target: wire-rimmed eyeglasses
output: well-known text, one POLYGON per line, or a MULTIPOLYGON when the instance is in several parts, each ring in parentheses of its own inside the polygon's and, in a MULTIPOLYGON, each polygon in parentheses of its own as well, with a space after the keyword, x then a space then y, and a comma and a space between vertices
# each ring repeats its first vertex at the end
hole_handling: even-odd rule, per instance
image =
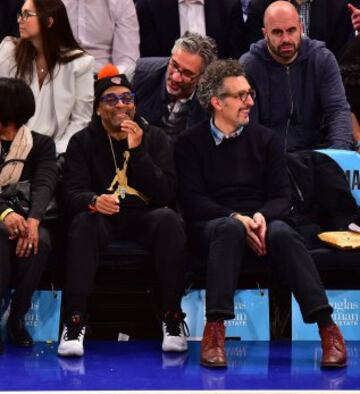
POLYGON ((27 21, 29 17, 38 16, 38 14, 34 12, 26 10, 23 11, 18 13, 17 14, 17 20, 21 19, 21 20, 26 22, 27 21))

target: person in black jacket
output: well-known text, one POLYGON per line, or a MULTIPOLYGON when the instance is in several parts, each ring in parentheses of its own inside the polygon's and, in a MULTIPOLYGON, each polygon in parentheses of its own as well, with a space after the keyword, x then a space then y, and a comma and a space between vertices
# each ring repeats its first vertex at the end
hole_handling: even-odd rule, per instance
MULTIPOLYGON (((296 6, 302 18, 305 33, 309 38, 324 41, 328 49, 332 51, 338 59, 341 54, 343 49, 353 33, 353 31, 350 14, 347 7, 348 0, 289 0, 292 4, 296 6)), ((263 18, 266 8, 276 0, 251 0, 248 9, 248 17, 246 23, 250 44, 255 42, 262 38, 263 18)))
POLYGON ((224 320, 234 318, 234 294, 244 256, 267 256, 277 272, 286 282, 299 304, 305 322, 318 324, 323 348, 322 367, 342 367, 346 365, 346 348, 340 331, 331 318, 332 308, 329 303, 315 265, 298 233, 285 222, 290 208, 289 189, 283 143, 275 132, 255 123, 249 123, 249 113, 256 95, 245 77, 243 66, 234 60, 217 60, 208 67, 199 83, 198 96, 200 103, 211 112, 211 119, 186 131, 178 140, 175 151, 176 163, 179 177, 180 201, 188 226, 189 243, 195 253, 206 260, 206 324, 202 341, 200 364, 209 367, 223 367, 227 364, 224 346, 225 329, 224 320))
POLYGON ((9 36, 19 36, 19 29, 17 21, 17 13, 21 11, 21 8, 24 2, 23 0, 1 0, 0 5, 0 43, 4 37, 9 36))
POLYGON ((137 61, 134 78, 134 84, 137 101, 137 112, 151 124, 162 127, 172 141, 176 140, 177 136, 188 127, 199 122, 208 116, 199 104, 195 94, 198 81, 205 69, 217 56, 217 48, 214 40, 209 37, 187 32, 175 42, 170 58, 141 58, 137 61))
POLYGON ((240 0, 199 0, 195 1, 181 0, 137 0, 136 7, 140 29, 140 51, 141 57, 160 57, 169 56, 174 42, 187 31, 195 32, 212 37, 216 42, 220 58, 239 58, 241 54, 248 50, 247 40, 241 2, 240 0))
POLYGON ((176 183, 172 152, 166 136, 161 129, 149 125, 135 113, 134 93, 127 79, 113 66, 101 70, 95 89, 94 116, 89 126, 73 136, 67 149, 63 182, 64 186, 65 206, 71 220, 68 238, 66 265, 65 304, 65 323, 57 353, 62 356, 83 356, 83 342, 86 326, 85 318, 88 298, 91 292, 102 249, 114 239, 136 240, 144 244, 153 252, 156 272, 159 281, 163 315, 163 339, 162 350, 167 351, 185 351, 187 347, 183 321, 184 315, 181 310, 181 299, 184 289, 184 269, 186 261, 186 245, 185 234, 181 220, 174 210, 169 207, 174 201, 176 183))
POLYGON ((31 346, 33 342, 24 325, 24 316, 31 304, 31 297, 37 286, 47 262, 47 258, 51 247, 49 233, 42 223, 45 213, 57 183, 57 171, 55 155, 55 144, 51 138, 29 130, 24 124, 31 118, 35 110, 35 103, 33 93, 26 83, 18 79, 0 78, 0 209, 0 301, 11 284, 11 278, 15 279, 9 319, 7 325, 10 340, 15 344, 21 346, 31 346), (24 181, 30 181, 31 189, 29 211, 22 210, 24 207, 12 202, 9 196, 14 195, 10 189, 24 181))
POLYGON ((357 35, 347 46, 339 62, 343 83, 345 88, 346 96, 351 108, 352 124, 353 139, 355 143, 355 149, 360 153, 360 35, 357 35))

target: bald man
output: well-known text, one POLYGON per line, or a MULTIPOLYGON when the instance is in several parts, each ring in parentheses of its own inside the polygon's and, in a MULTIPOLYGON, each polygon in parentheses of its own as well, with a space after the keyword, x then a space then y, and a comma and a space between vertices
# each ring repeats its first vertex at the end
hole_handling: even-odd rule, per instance
POLYGON ((307 149, 313 149, 320 146, 338 149, 351 149, 353 144, 350 107, 345 97, 345 93, 336 59, 333 54, 326 48, 324 43, 302 36, 303 31, 299 15, 295 7, 289 1, 276 1, 267 8, 264 15, 263 39, 251 45, 250 50, 240 58, 240 62, 244 63, 247 77, 257 92, 257 98, 256 103, 251 112, 251 119, 270 128, 279 133, 286 150, 290 152, 307 149))
MULTIPOLYGON (((349 38, 353 34, 350 15, 347 4, 349 0, 288 0, 297 8, 304 26, 304 32, 309 38, 324 41, 329 49, 339 58, 349 38)), ((249 43, 255 42, 262 38, 263 16, 268 5, 274 2, 274 0, 251 0, 248 9, 248 17, 246 21, 249 43)), ((357 4, 352 0, 355 6, 357 4)))

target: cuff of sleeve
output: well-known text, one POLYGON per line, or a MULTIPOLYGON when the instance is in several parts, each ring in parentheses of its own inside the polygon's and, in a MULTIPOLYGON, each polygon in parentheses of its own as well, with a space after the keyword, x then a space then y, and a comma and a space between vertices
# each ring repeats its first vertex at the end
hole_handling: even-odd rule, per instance
POLYGON ((5 209, 1 214, 0 217, 0 221, 3 222, 7 215, 15 211, 11 208, 9 208, 5 209))
POLYGON ((356 149, 360 148, 360 140, 356 141, 353 145, 354 149, 356 149))
POLYGON ((143 147, 144 146, 140 145, 134 148, 129 149, 129 151, 131 154, 130 158, 132 155, 133 157, 136 156, 141 155, 144 151, 143 147))
POLYGON ((88 209, 93 213, 93 212, 97 212, 97 209, 95 205, 96 205, 96 200, 98 197, 98 195, 94 194, 91 199, 88 205, 88 209))

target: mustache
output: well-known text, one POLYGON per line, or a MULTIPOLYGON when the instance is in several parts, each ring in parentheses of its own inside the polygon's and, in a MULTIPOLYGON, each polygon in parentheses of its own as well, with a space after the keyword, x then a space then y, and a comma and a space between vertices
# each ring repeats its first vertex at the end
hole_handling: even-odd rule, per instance
POLYGON ((287 43, 282 43, 279 47, 279 48, 288 47, 290 46, 294 48, 296 47, 294 43, 290 43, 291 42, 287 43))

